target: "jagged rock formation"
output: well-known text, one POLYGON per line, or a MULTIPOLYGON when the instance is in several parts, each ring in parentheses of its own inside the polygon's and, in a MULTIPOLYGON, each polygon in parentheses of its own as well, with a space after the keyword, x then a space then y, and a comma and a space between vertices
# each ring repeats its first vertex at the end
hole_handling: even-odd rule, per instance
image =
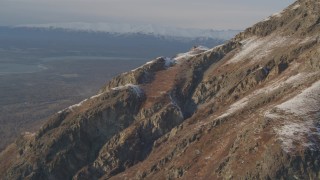
POLYGON ((55 114, 36 134, 26 133, 0 154, 1 170, 1 179, 160 179, 320 179, 320 35, 320 2, 316 0, 299 0, 280 13, 276 14, 246 30, 225 44, 211 49, 197 47, 188 52, 173 58, 158 58, 135 70, 120 75, 112 80, 95 96, 55 114))

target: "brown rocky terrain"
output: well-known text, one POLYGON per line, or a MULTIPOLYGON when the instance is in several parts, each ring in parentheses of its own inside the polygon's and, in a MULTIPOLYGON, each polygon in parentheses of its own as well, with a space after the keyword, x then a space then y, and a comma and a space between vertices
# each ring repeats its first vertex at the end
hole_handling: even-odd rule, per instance
POLYGON ((120 75, 111 80, 97 95, 61 111, 52 116, 44 126, 36 133, 25 133, 0 154, 0 178, 5 179, 174 179, 178 178, 187 179, 320 179, 320 2, 316 0, 299 0, 281 12, 247 29, 225 44, 211 49, 196 47, 188 52, 173 58, 158 58, 137 69, 120 75))

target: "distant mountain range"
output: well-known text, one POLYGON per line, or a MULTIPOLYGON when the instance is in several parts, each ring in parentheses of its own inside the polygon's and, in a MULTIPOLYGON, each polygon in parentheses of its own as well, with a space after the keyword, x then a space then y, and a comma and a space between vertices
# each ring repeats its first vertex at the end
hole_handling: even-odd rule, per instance
POLYGON ((195 39, 200 38, 222 39, 225 40, 229 39, 235 36, 241 30, 223 30, 201 29, 183 28, 171 27, 167 27, 155 25, 136 25, 126 24, 104 23, 93 23, 75 22, 70 23, 57 23, 37 24, 33 24, 19 25, 15 27, 43 28, 56 29, 63 29, 71 31, 99 32, 104 32, 118 34, 137 34, 135 33, 150 35, 169 37, 175 37, 195 39))
POLYGON ((36 53, 42 53, 44 57, 49 54, 63 56, 90 56, 135 57, 142 57, 148 59, 163 55, 169 56, 174 55, 178 52, 184 52, 194 45, 201 45, 209 47, 213 47, 221 44, 228 40, 236 31, 230 30, 222 31, 218 31, 208 30, 202 30, 171 28, 162 28, 154 26, 140 26, 101 24, 74 23, 66 24, 59 24, 24 25, 18 26, 0 26, 0 49, 10 50, 15 49, 23 49, 28 51, 36 49, 36 53))

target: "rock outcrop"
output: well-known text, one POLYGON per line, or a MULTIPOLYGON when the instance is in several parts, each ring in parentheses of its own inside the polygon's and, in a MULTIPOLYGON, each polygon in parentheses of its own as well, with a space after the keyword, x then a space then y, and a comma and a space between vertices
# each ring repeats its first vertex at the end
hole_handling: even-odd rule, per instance
POLYGON ((92 97, 53 115, 38 132, 24 134, 13 144, 0 154, 0 178, 5 179, 174 179, 178 178, 189 179, 320 179, 320 173, 320 2, 316 0, 299 0, 280 13, 276 14, 246 30, 225 44, 209 49, 199 46, 173 58, 160 57, 132 71, 120 75, 112 80, 100 90, 98 95, 92 97))

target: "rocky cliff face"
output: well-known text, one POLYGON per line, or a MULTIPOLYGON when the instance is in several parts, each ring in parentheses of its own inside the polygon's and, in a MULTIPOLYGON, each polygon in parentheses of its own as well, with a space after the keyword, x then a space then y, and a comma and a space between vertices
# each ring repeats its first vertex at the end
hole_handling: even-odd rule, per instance
POLYGON ((225 44, 211 49, 196 47, 186 53, 180 54, 173 58, 158 58, 137 69, 117 76, 100 90, 99 94, 57 113, 36 133, 24 133, 17 141, 0 154, 0 178, 5 179, 173 179, 177 178, 190 179, 320 179, 320 17, 320 2, 316 0, 299 0, 280 13, 276 14, 246 30, 225 44))

